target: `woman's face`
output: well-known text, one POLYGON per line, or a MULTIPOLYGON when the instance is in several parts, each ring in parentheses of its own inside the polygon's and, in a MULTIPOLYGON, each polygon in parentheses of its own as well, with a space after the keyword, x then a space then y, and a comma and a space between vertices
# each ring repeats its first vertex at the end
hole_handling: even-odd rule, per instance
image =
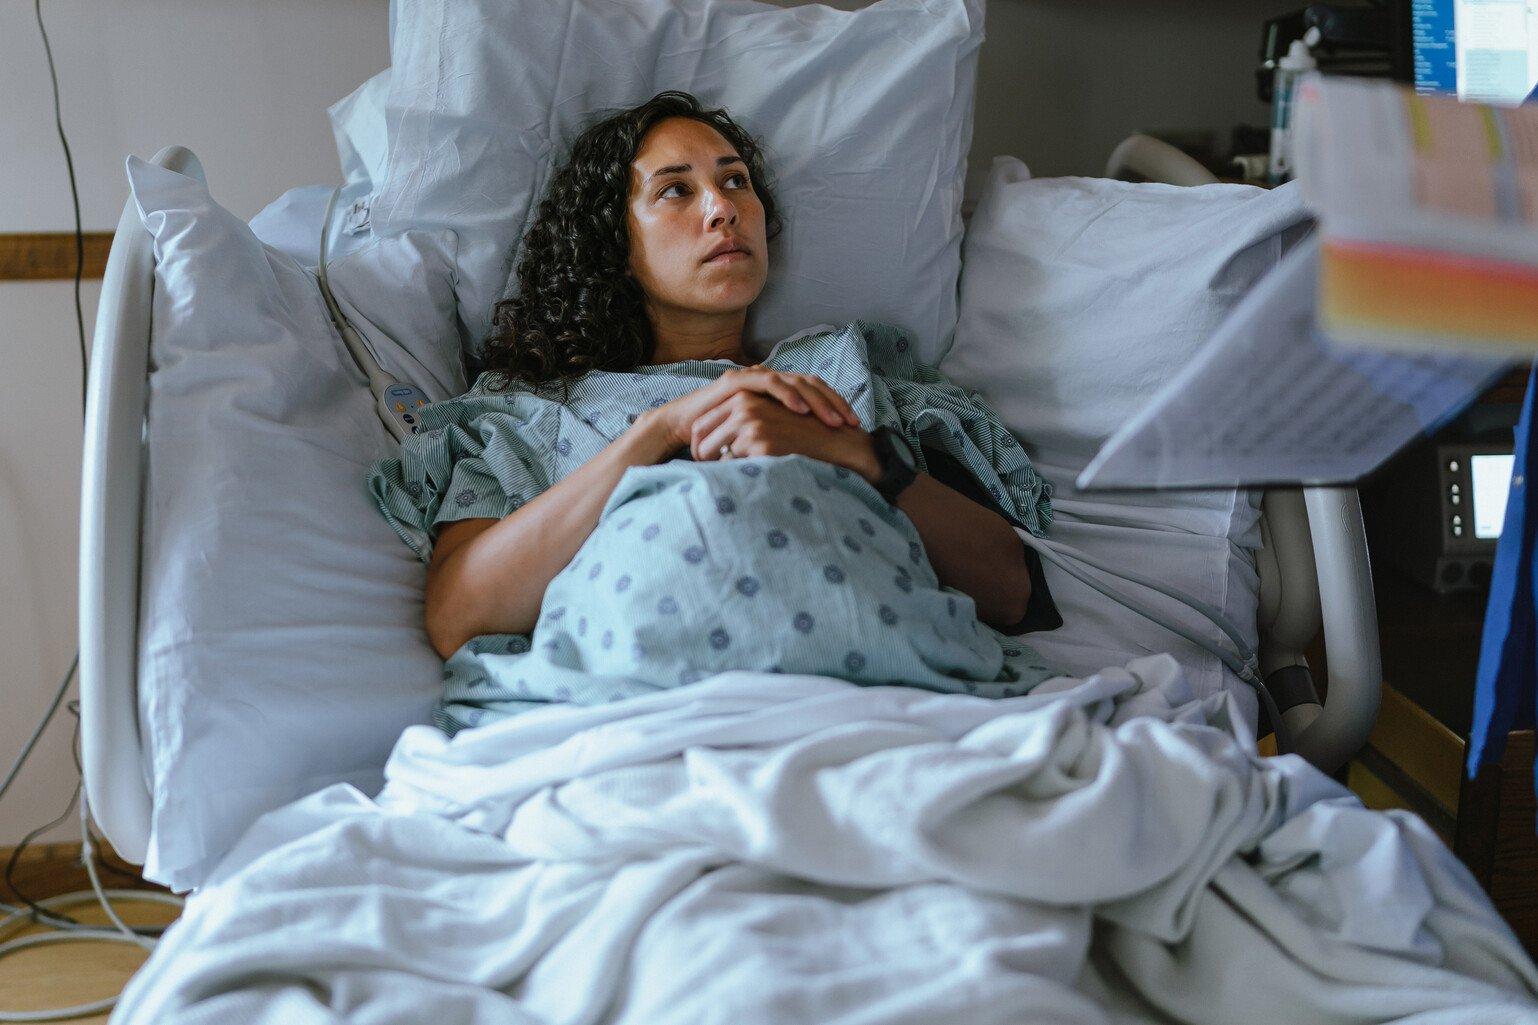
POLYGON ((721 313, 745 310, 763 290, 768 270, 764 209, 749 178, 747 165, 720 133, 706 123, 676 116, 657 123, 646 134, 632 164, 628 215, 630 271, 655 307, 702 313, 721 313), (740 251, 712 258, 712 253, 726 243, 740 251))

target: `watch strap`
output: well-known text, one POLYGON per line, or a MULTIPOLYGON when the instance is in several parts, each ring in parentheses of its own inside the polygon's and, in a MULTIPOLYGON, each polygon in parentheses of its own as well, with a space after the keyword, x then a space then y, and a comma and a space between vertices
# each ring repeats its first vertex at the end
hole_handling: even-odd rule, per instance
POLYGON ((890 427, 882 426, 872 433, 874 447, 882 472, 873 486, 891 504, 917 477, 916 459, 904 438, 890 427), (900 445, 908 453, 906 460, 896 447, 900 445))

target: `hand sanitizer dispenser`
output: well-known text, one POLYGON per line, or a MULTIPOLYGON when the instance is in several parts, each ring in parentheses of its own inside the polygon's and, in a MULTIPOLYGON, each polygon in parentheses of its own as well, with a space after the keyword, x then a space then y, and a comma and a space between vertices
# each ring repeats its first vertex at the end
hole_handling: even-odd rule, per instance
POLYGON ((1320 30, 1315 26, 1309 28, 1301 39, 1293 40, 1286 55, 1277 62, 1273 95, 1273 114, 1268 179, 1270 186, 1280 185, 1291 178, 1293 171, 1291 122, 1293 103, 1298 82, 1305 72, 1316 69, 1318 65, 1311 52, 1321 39, 1320 30))

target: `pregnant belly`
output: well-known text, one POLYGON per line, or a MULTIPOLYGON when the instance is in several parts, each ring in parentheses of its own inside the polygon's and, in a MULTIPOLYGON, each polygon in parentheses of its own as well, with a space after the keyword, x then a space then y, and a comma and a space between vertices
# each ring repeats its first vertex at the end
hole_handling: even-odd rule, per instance
POLYGON ((597 526, 571 564, 550 583, 533 643, 569 668, 672 686, 734 668, 836 676, 858 683, 917 684, 945 690, 974 690, 970 683, 1020 680, 1011 656, 1024 656, 978 620, 970 597, 940 585, 911 521, 858 476, 809 457, 787 456, 700 463, 682 460, 628 470, 607 502, 597 526))

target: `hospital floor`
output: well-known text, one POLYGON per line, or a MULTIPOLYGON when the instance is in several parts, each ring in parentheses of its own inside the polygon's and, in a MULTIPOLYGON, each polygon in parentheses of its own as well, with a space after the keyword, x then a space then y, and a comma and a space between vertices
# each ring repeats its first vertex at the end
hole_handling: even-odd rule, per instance
MULTIPOLYGON (((126 943, 84 942, 49 944, 20 951, 0 961, 0 1009, 15 1011, 40 1010, 92 1003, 117 993, 148 956, 146 951, 126 943)), ((90 888, 84 868, 78 865, 78 845, 56 844, 27 850, 14 876, 17 886, 34 900, 90 888)), ((112 901, 115 911, 130 926, 165 924, 175 919, 178 909, 158 903, 125 899, 112 901)), ((95 900, 62 910, 82 923, 107 926, 106 916, 95 900)), ((102 886, 109 888, 150 888, 141 881, 136 885, 123 876, 102 871, 102 886)), ((54 931, 36 925, 20 928, 13 926, 0 935, 0 942, 32 934, 54 931)), ((106 1023, 111 1013, 107 1012, 67 1020, 79 1023, 106 1023)), ((0 899, 15 904, 17 896, 0 881, 0 899)), ((0 852, 0 868, 9 856, 9 849, 0 852)))

